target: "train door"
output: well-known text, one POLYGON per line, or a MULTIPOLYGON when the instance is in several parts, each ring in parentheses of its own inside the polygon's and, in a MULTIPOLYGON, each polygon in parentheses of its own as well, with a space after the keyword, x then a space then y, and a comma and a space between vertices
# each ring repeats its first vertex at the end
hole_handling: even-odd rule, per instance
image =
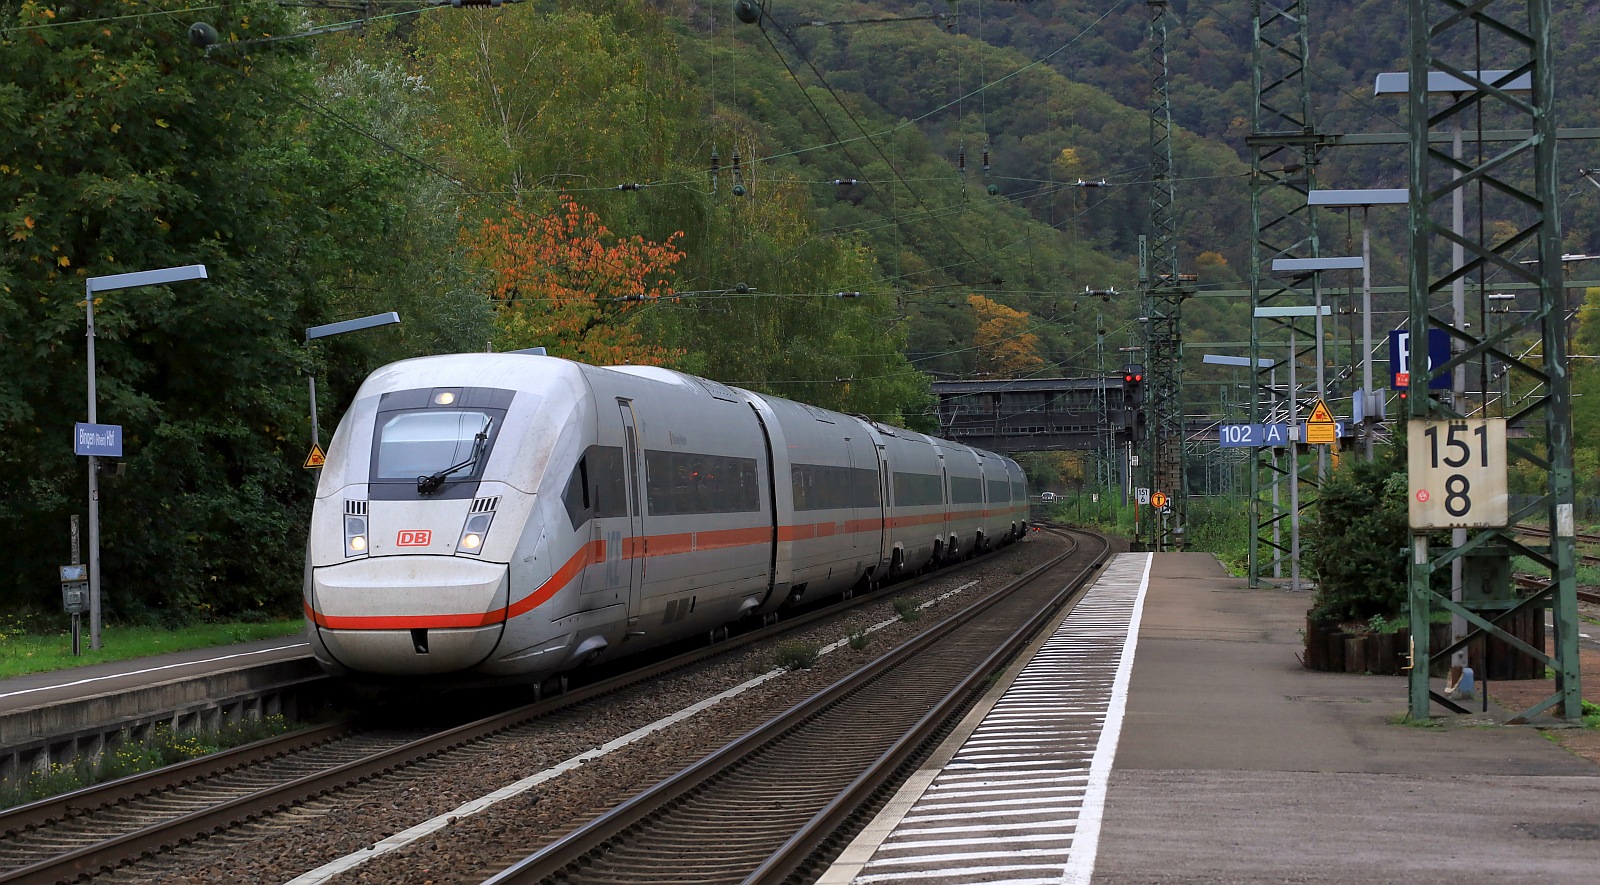
POLYGON ((778 472, 773 448, 772 433, 760 408, 753 401, 749 405, 760 429, 765 453, 765 465, 767 477, 767 492, 769 503, 769 523, 771 532, 768 544, 769 558, 767 570, 768 579, 767 596, 769 600, 778 579, 778 550, 779 528, 781 524, 778 502, 778 472))
POLYGON ((851 525, 847 525, 847 532, 851 540, 851 550, 859 550, 863 545, 859 528, 863 513, 861 505, 861 497, 853 480, 856 476, 857 460, 855 450, 850 437, 844 438, 848 461, 850 482, 847 486, 851 500, 851 525))
POLYGON ((628 490, 628 536, 621 541, 629 577, 628 614, 630 621, 640 616, 643 602, 642 585, 645 562, 646 545, 643 528, 643 512, 645 506, 643 456, 636 426, 635 417, 630 400, 618 398, 624 433, 624 451, 625 473, 628 490))
POLYGON ((879 474, 879 505, 876 517, 880 523, 881 529, 879 533, 880 557, 880 567, 887 570, 892 562, 892 521, 890 516, 892 512, 890 498, 890 465, 884 453, 884 447, 873 441, 873 452, 879 474))

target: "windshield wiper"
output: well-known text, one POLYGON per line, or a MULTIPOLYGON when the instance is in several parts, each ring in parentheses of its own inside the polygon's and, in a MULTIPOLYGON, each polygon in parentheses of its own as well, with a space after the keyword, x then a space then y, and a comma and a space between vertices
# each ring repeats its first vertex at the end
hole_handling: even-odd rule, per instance
POLYGON ((486 428, 475 435, 473 447, 467 459, 459 463, 426 476, 418 476, 417 481, 417 489, 420 494, 431 494, 437 491, 442 485, 446 477, 475 465, 479 459, 487 443, 488 433, 486 428))

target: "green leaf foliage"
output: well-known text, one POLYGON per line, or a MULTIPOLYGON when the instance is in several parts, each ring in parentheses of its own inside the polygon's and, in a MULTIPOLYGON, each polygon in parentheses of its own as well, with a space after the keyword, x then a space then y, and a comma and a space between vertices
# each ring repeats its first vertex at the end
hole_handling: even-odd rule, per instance
MULTIPOLYGON (((309 445, 304 329, 364 308, 371 280, 387 273, 377 243, 394 249, 408 209, 406 168, 323 111, 309 68, 288 54, 206 56, 184 38, 189 17, 150 15, 152 3, 98 0, 57 6, 29 1, 0 14, 0 67, 9 73, 0 88, 0 485, 0 530, 12 539, 5 593, 14 605, 57 606, 54 566, 68 560, 68 516, 85 510, 84 461, 72 455, 72 423, 86 419, 85 278, 187 264, 206 264, 207 281, 102 293, 95 303, 98 421, 124 427, 126 476, 101 481, 103 596, 108 619, 180 622, 221 612, 288 608, 298 593, 312 478, 299 467, 309 445)), ((280 8, 266 3, 226 7, 212 21, 224 35, 261 35, 293 30, 280 8)), ((349 383, 365 371, 342 350, 325 355, 330 374, 349 383)))
POLYGON ((1406 612, 1408 514, 1406 501, 1407 481, 1402 451, 1388 448, 1371 462, 1351 457, 1323 483, 1313 518, 1302 522, 1302 565, 1317 585, 1311 616, 1329 620, 1362 620, 1375 616, 1393 619, 1406 612))

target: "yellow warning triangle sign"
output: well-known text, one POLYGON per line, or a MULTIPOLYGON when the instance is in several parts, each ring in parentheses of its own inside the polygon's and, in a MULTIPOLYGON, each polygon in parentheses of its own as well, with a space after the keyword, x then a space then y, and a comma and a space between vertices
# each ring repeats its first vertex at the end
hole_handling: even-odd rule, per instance
POLYGON ((1315 403, 1314 407, 1308 420, 1309 423, 1330 424, 1334 424, 1334 419, 1327 405, 1319 398, 1315 403))
POLYGON ((318 444, 314 444, 310 452, 303 463, 303 467, 308 469, 324 467, 325 461, 325 454, 318 444))

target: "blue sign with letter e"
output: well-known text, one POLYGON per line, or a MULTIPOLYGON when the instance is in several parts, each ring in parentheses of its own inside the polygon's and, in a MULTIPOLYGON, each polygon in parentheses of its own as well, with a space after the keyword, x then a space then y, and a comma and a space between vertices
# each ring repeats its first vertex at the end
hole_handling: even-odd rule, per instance
POLYGON ((75 424, 75 454, 82 456, 122 457, 123 453, 122 436, 123 426, 83 423, 75 424))

